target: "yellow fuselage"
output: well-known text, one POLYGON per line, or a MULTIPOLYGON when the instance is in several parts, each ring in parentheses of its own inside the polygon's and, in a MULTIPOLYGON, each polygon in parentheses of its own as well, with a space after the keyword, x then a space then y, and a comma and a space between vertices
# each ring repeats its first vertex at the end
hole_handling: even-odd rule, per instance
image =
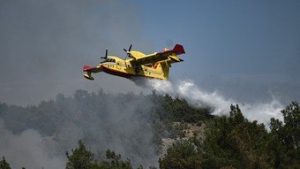
POLYGON ((168 77, 162 68, 160 62, 150 65, 138 65, 140 66, 132 65, 131 62, 132 58, 127 59, 125 60, 115 56, 110 56, 109 58, 114 60, 114 62, 105 62, 98 65, 97 68, 99 68, 103 71, 107 73, 127 78, 130 78, 136 76, 140 76, 164 80, 168 79, 168 77))

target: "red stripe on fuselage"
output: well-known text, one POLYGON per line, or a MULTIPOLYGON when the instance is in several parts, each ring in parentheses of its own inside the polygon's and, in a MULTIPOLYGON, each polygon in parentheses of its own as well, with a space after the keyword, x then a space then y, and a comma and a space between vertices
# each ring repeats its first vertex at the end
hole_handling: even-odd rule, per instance
POLYGON ((122 72, 112 69, 108 68, 104 66, 102 66, 102 70, 107 73, 110 74, 126 78, 134 80, 133 79, 133 77, 142 77, 152 79, 157 79, 159 78, 149 77, 151 76, 137 75, 136 74, 134 75, 122 72))
POLYGON ((102 66, 102 70, 107 73, 123 77, 125 78, 129 78, 133 76, 133 75, 126 73, 118 71, 108 68, 104 66, 102 66))

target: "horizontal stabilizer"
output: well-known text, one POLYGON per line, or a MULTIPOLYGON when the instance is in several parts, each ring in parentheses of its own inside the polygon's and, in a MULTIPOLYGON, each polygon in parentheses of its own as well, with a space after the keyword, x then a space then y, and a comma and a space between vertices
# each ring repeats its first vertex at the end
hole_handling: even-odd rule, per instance
POLYGON ((172 56, 172 55, 168 57, 174 62, 182 62, 183 60, 177 56, 172 56))
POLYGON ((102 71, 102 67, 101 66, 99 67, 93 67, 89 65, 85 65, 84 64, 83 69, 84 74, 83 74, 85 78, 90 80, 94 80, 93 76, 92 78, 92 73, 102 72, 100 71, 102 71))

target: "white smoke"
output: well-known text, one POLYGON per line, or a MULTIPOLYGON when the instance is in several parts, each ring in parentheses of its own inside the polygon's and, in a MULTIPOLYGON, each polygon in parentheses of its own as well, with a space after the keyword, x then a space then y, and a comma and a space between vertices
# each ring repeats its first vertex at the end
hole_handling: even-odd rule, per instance
POLYGON ((49 137, 41 136, 36 130, 30 129, 26 130, 19 134, 14 134, 4 126, 2 119, 0 119, 0 131, 1 135, 0 144, 0 157, 4 156, 10 164, 12 168, 19 168, 23 167, 30 168, 44 168, 57 169, 64 168, 65 164, 64 158, 58 155, 52 155, 51 150, 55 143, 52 138, 53 137, 49 137))
MULTIPOLYGON (((122 155, 122 159, 130 159, 134 168, 141 164, 147 168, 150 166, 158 166, 159 155, 156 151, 156 146, 153 142, 154 133, 150 123, 151 119, 151 112, 154 105, 151 102, 148 97, 139 97, 133 94, 120 94, 116 95, 100 93, 98 94, 89 94, 85 91, 78 90, 74 95, 74 98, 66 98, 62 95, 58 95, 56 101, 43 102, 35 108, 40 110, 38 117, 31 113, 32 109, 25 112, 27 113, 18 112, 18 110, 8 111, 4 111, 0 110, 0 157, 5 156, 6 160, 11 164, 12 168, 19 168, 23 167, 28 168, 60 169, 65 168, 66 160, 65 151, 70 151, 76 147, 78 140, 83 140, 89 150, 94 153, 96 159, 103 159, 105 150, 110 149, 122 155), (31 123, 36 123, 33 128, 29 123, 20 124, 17 118, 27 117, 40 119, 31 123), (18 131, 13 130, 16 125, 23 129, 18 131)), ((19 108, 23 110, 27 108, 19 108)))
POLYGON ((190 104, 199 107, 209 107, 213 109, 212 114, 215 115, 225 115, 229 114, 231 104, 238 104, 242 111, 245 117, 253 122, 255 120, 268 126, 270 118, 276 118, 282 120, 283 118, 281 114, 281 111, 284 107, 279 101, 274 98, 271 102, 258 103, 254 104, 248 103, 241 103, 230 98, 226 98, 220 94, 216 91, 212 92, 208 92, 202 89, 193 82, 188 80, 184 80, 177 83, 175 83, 168 81, 152 80, 148 80, 148 86, 152 87, 156 92, 163 94, 168 94, 172 96, 186 99, 190 104))

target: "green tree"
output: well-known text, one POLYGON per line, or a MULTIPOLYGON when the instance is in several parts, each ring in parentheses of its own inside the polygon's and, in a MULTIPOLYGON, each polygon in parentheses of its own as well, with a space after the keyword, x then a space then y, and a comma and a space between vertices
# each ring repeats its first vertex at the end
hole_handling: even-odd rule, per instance
POLYGON ((186 140, 182 140, 177 142, 167 149, 167 153, 164 157, 159 160, 159 163, 160 169, 196 169, 201 168, 202 158, 201 154, 197 152, 197 147, 190 141, 186 140))
POLYGON ((284 122, 285 124, 283 128, 284 132, 286 133, 284 138, 284 142, 289 149, 293 149, 296 150, 300 149, 300 109, 299 105, 295 102, 292 102, 291 104, 286 107, 286 109, 282 110, 283 118, 284 116, 284 122))
POLYGON ((123 161, 120 154, 116 154, 114 151, 108 150, 106 152, 106 158, 102 160, 95 160, 94 157, 93 153, 86 149, 85 145, 80 141, 79 140, 78 147, 74 150, 72 150, 72 154, 70 156, 68 152, 66 153, 67 157, 68 160, 66 165, 66 169, 133 169, 129 160, 123 161))
POLYGON ((90 169, 93 167, 94 163, 94 157, 93 153, 92 153, 86 149, 86 148, 82 141, 79 141, 78 143, 78 147, 74 150, 72 150, 72 154, 70 156, 68 152, 66 154, 68 160, 66 165, 66 169, 90 169))
POLYGON ((231 105, 230 108, 231 109, 229 117, 224 116, 222 117, 217 117, 210 123, 206 132, 206 138, 203 145, 204 158, 205 160, 203 163, 203 168, 247 168, 251 169, 260 168, 269 168, 271 167, 267 159, 267 154, 263 152, 266 148, 267 138, 268 134, 263 124, 259 124, 255 121, 250 123, 243 115, 238 105, 235 106, 231 105))
POLYGON ((10 165, 9 164, 5 159, 5 157, 2 157, 2 160, 0 162, 0 169, 11 169, 10 165))
POLYGON ((270 124, 270 130, 271 128, 270 136, 270 140, 268 144, 268 150, 271 157, 271 162, 274 168, 300 168, 300 162, 299 164, 300 158, 300 109, 298 103, 293 102, 285 108, 282 112, 284 122, 282 122, 277 119, 272 118, 270 124))
MULTIPOLYGON (((99 161, 97 165, 97 169, 132 169, 132 168, 131 164, 129 160, 122 160, 122 159, 120 154, 116 154, 115 152, 108 149, 106 152, 106 160, 99 161)), ((142 166, 139 166, 139 168, 142 168, 142 166)))

